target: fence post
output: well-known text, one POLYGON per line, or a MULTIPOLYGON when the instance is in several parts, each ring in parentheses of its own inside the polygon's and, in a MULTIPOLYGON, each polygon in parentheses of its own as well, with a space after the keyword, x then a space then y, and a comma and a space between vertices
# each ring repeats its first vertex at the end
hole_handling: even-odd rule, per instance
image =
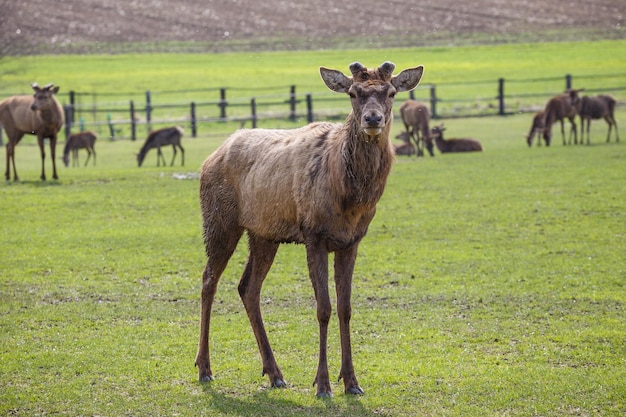
POLYGON ((71 133, 71 125, 72 123, 71 118, 72 106, 70 105, 65 105, 64 107, 65 121, 65 129, 66 141, 67 139, 71 133))
POLYGON ((191 102, 191 125, 192 137, 196 138, 197 134, 196 114, 195 107, 196 107, 195 102, 191 102))
POLYGON ((572 88, 572 76, 570 74, 566 74, 565 78, 566 80, 566 90, 568 90, 572 88))
POLYGON ((110 140, 114 140, 115 138, 114 125, 112 122, 110 113, 107 113, 107 121, 109 128, 110 136, 110 140))
POLYGON ((252 128, 256 128, 257 126, 257 120, 256 105, 256 101, 254 97, 251 100, 251 112, 252 128))
POLYGON ((430 97, 431 113, 431 117, 433 118, 437 118, 436 105, 437 100, 436 93, 435 85, 431 83, 430 88, 430 97))
POLYGON ((409 93, 409 97, 411 100, 415 100, 415 90, 411 90, 409 93))
MULTIPOLYGON (((70 106, 71 106, 69 114, 69 118, 72 123, 75 121, 74 108, 75 110, 75 93, 72 89, 69 93, 70 106)), ((65 115, 68 116, 68 114, 65 115)))
POLYGON ((149 133, 151 129, 150 124, 151 126, 151 113, 152 109, 151 104, 151 93, 150 91, 146 91, 146 106, 145 111, 146 109, 147 132, 149 133))
POLYGON ((289 118, 292 122, 296 120, 296 86, 292 85, 290 89, 290 101, 289 99, 290 105, 290 114, 289 118))
POLYGON ((312 101, 312 97, 310 93, 309 92, 306 96, 307 108, 307 121, 308 123, 312 123, 313 121, 313 114, 312 101))
POLYGON ((134 103, 131 99, 130 104, 130 108, 131 128, 131 140, 135 141, 136 139, 136 127, 135 114, 134 103))
POLYGON ((504 78, 500 78, 499 81, 498 93, 499 107, 499 115, 504 115, 505 113, 504 92, 504 82, 505 82, 504 78))
POLYGON ((226 89, 221 87, 220 92, 220 103, 219 101, 218 105, 220 108, 220 116, 222 119, 226 119, 226 108, 228 104, 226 100, 226 89))

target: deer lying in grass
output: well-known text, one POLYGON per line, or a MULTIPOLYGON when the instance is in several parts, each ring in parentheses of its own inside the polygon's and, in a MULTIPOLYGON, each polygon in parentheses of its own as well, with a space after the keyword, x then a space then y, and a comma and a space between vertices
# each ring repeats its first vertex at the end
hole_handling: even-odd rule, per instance
POLYGON ((551 130, 553 123, 560 122, 563 144, 566 145, 564 129, 564 118, 569 119, 571 126, 570 134, 568 140, 571 145, 572 133, 574 137, 574 143, 577 144, 577 127, 575 122, 575 118, 579 113, 581 102, 578 92, 583 91, 583 89, 573 90, 575 89, 565 90, 565 93, 554 97, 549 100, 544 110, 544 117, 543 122, 544 128, 544 132, 543 136, 547 146, 550 146, 552 134, 551 130))
POLYGON ((394 150, 396 155, 403 155, 410 156, 417 153, 415 147, 411 141, 411 135, 408 131, 404 131, 396 136, 396 139, 401 139, 404 143, 401 145, 393 145, 394 150))
POLYGON ((434 156, 433 147, 430 137, 430 131, 429 127, 430 115, 428 108, 425 104, 409 99, 402 104, 400 108, 400 114, 404 124, 407 133, 414 138, 416 144, 418 157, 424 155, 424 148, 426 148, 431 156, 434 156))
POLYGON ((44 139, 49 138, 50 147, 53 170, 53 178, 58 180, 55 157, 57 135, 64 123, 64 115, 63 108, 54 95, 59 91, 59 87, 53 87, 53 83, 40 88, 36 83, 31 86, 35 92, 34 97, 26 95, 9 97, 0 102, 0 122, 7 134, 8 140, 6 147, 6 165, 5 178, 10 181, 10 167, 12 162, 14 182, 19 180, 16 170, 15 161, 15 148, 25 134, 36 134, 41 156, 41 180, 46 180, 45 169, 45 160, 44 139))
POLYGON ((434 140, 437 147, 441 153, 472 152, 473 151, 482 151, 482 147, 479 141, 467 138, 457 139, 451 139, 445 140, 443 136, 444 127, 443 124, 433 127, 431 130, 431 136, 434 140))
POLYGON ((321 77, 330 90, 350 95, 352 110, 343 124, 319 122, 295 130, 239 130, 228 138, 201 166, 200 196, 207 261, 202 277, 202 301, 199 345, 196 360, 200 381, 213 381, 208 345, 211 311, 219 280, 243 232, 247 230, 249 255, 238 289, 253 330, 262 359, 263 373, 273 387, 285 387, 286 382, 277 364, 264 327, 260 306, 261 287, 281 243, 305 244, 310 278, 314 288, 319 326, 319 361, 315 380, 318 398, 332 396, 327 363, 327 334, 332 305, 328 291, 328 252, 334 252, 334 270, 341 345, 341 369, 338 377, 343 380, 346 394, 362 394, 353 367, 350 337, 351 300, 351 282, 359 243, 366 233, 384 189, 395 156, 389 138, 392 121, 392 102, 397 92, 410 90, 417 86, 423 72, 422 66, 405 70, 393 77, 394 64, 386 62, 376 69, 369 70, 359 63, 350 64, 351 78, 336 70, 320 68, 321 77))
POLYGON ((140 168, 148 151, 155 148, 157 149, 157 167, 160 166, 160 161, 163 160, 164 166, 167 166, 166 162, 161 150, 162 146, 172 145, 174 154, 170 165, 172 167, 177 153, 177 147, 180 148, 182 161, 181 166, 184 166, 184 149, 181 144, 181 140, 184 133, 183 127, 178 126, 173 127, 168 127, 151 132, 137 155, 138 165, 140 168))
POLYGON ((613 126, 615 127, 616 142, 619 142, 619 138, 617 124, 614 115, 614 113, 616 102, 614 98, 608 95, 599 95, 595 97, 584 96, 581 100, 580 116, 581 122, 581 145, 584 141, 585 120, 587 124, 587 144, 590 145, 590 124, 592 119, 599 119, 604 118, 608 125, 608 130, 606 142, 608 143, 610 140, 611 131, 613 126))
POLYGON ((67 168, 69 165, 69 158, 70 150, 72 153, 72 166, 79 166, 78 157, 78 149, 85 149, 88 155, 84 165, 87 166, 89 159, 93 153, 93 164, 96 165, 96 161, 95 142, 97 138, 93 132, 87 131, 71 134, 66 141, 62 159, 67 168))
MULTIPOLYGON (((526 140, 529 147, 532 147, 533 140, 535 135, 536 135, 538 139, 537 142, 537 146, 541 146, 541 136, 544 130, 544 120, 545 116, 543 111, 538 111, 540 112, 535 113, 529 133, 526 137, 526 140)), ((546 146, 550 145, 546 140, 546 146)))

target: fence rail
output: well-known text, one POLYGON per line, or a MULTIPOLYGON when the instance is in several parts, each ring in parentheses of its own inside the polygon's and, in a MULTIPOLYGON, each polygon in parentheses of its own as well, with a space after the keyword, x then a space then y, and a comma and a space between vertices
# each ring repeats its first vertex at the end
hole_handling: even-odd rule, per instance
MULTIPOLYGON (((146 135, 155 125, 178 124, 190 128, 192 138, 196 137, 201 129, 210 129, 210 124, 234 122, 242 124, 249 123, 256 128, 261 121, 273 122, 280 120, 295 122, 301 120, 309 122, 324 119, 343 118, 349 110, 349 104, 344 97, 328 91, 299 94, 295 85, 244 89, 234 88, 214 88, 116 93, 107 92, 95 93, 69 91, 68 95, 69 103, 64 106, 66 115, 65 134, 69 135, 72 131, 97 130, 112 139, 137 139, 139 127, 145 127, 146 135)), ((396 102, 409 98, 429 103, 432 118, 466 117, 531 112, 541 109, 549 98, 577 84, 576 88, 586 87, 585 94, 607 93, 618 94, 626 89, 626 74, 571 75, 567 74, 561 77, 549 77, 529 79, 506 79, 442 83, 419 86, 416 90, 398 95, 396 102)))

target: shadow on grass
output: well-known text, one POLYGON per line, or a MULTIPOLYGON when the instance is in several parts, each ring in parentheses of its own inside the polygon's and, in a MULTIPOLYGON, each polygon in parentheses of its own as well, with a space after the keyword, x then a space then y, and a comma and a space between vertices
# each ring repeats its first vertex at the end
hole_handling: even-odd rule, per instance
POLYGON ((215 411, 229 415, 246 416, 315 416, 326 415, 341 416, 384 417, 388 415, 379 411, 368 410, 361 402, 360 397, 351 395, 341 396, 329 399, 319 399, 315 405, 309 406, 296 403, 292 401, 278 398, 270 398, 266 389, 244 398, 219 392, 209 384, 202 384, 203 391, 211 397, 210 406, 215 411))

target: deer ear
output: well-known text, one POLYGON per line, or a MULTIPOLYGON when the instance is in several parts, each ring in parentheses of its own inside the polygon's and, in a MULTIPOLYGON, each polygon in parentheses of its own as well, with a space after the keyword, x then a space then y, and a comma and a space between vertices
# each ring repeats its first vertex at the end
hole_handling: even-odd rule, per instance
POLYGON ((352 84, 352 79, 348 77, 338 70, 334 70, 323 67, 320 67, 320 73, 321 77, 328 88, 333 91, 341 93, 347 93, 349 89, 352 84))
POLYGON ((53 94, 59 93, 58 92, 60 88, 61 87, 57 86, 55 87, 51 90, 53 94))
POLYGON ((401 72, 397 76, 392 77, 391 81, 392 85, 396 88, 397 92, 408 91, 413 90, 419 83, 423 75, 424 68, 421 64, 420 66, 412 68, 406 69, 401 72))
POLYGON ((32 85, 32 89, 37 92, 38 90, 39 92, 40 88, 38 84, 39 83, 33 83, 32 85))

